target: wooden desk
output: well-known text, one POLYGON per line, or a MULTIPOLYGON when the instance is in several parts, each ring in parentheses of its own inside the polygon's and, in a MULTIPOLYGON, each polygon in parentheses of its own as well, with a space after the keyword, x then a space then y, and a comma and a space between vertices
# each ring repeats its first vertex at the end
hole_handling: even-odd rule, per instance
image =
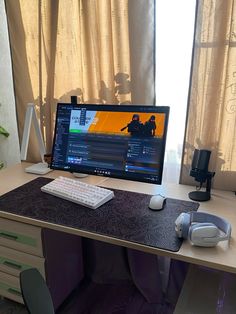
MULTIPOLYGON (((36 226, 48 228, 82 236, 139 250, 159 255, 166 256, 191 263, 205 266, 229 272, 236 273, 236 246, 235 242, 236 234, 236 196, 231 192, 212 190, 212 200, 201 204, 199 210, 220 216, 231 222, 232 226, 232 236, 230 242, 225 241, 220 243, 214 248, 201 248, 192 246, 188 241, 185 241, 178 252, 172 252, 146 246, 131 242, 93 233, 58 225, 6 213, 0 211, 0 217, 22 222, 36 226)), ((109 178, 92 176, 89 176, 81 180, 89 183, 98 185, 109 188, 122 189, 129 191, 146 193, 151 195, 161 193, 168 197, 188 200, 188 193, 195 188, 189 186, 170 184, 160 186, 149 184, 109 178)), ((1 195, 15 188, 36 178, 36 175, 25 173, 23 169, 30 164, 24 163, 10 168, 6 169, 0 171, 0 195, 1 195)), ((50 178, 54 178, 60 175, 72 177, 70 173, 54 171, 45 176, 50 178)))

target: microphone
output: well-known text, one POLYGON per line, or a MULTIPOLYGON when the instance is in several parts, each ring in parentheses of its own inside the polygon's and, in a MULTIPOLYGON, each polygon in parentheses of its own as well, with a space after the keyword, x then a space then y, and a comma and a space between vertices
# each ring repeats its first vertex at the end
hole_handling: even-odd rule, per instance
POLYGON ((211 151, 207 150, 201 150, 195 149, 194 152, 190 173, 190 176, 194 177, 196 181, 200 183, 199 189, 203 188, 202 187, 203 183, 207 182, 206 187, 206 191, 194 191, 189 193, 189 198, 193 200, 200 201, 206 201, 210 199, 211 181, 215 174, 215 172, 209 172, 208 169, 209 162, 211 153, 211 151))
POLYGON ((205 182, 208 176, 208 166, 210 158, 211 152, 212 151, 206 150, 201 150, 195 149, 192 162, 192 168, 190 171, 190 176, 191 176, 195 178, 195 181, 202 183, 201 184, 205 182))

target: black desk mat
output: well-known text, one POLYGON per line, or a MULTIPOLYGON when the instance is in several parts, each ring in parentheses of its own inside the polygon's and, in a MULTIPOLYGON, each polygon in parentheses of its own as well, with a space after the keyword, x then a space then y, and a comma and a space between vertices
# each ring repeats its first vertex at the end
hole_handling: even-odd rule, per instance
POLYGON ((196 211, 200 205, 196 202, 186 201, 168 198, 165 207, 162 211, 152 211, 147 208, 151 195, 118 190, 114 190, 115 198, 95 210, 90 209, 45 193, 41 192, 40 187, 51 181, 51 179, 40 177, 7 193, 0 197, 0 211, 7 212, 39 220, 91 232, 142 244, 171 251, 178 251, 183 241, 177 238, 175 233, 174 224, 175 220, 181 212, 196 211))

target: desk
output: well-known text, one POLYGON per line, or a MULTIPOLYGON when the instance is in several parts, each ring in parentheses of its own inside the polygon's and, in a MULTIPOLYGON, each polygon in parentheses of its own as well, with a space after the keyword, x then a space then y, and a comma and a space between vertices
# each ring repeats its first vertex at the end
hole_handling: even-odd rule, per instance
MULTIPOLYGON (((73 234, 110 243, 151 253, 162 256, 166 256, 175 259, 212 268, 229 272, 236 273, 236 217, 236 198, 233 192, 216 190, 212 190, 212 200, 201 204, 199 210, 209 213, 221 216, 231 222, 232 226, 232 236, 230 242, 225 241, 221 242, 214 248, 201 248, 192 246, 188 241, 185 241, 178 252, 172 252, 135 243, 81 230, 58 225, 36 220, 24 217, 3 212, 0 211, 0 217, 9 219, 25 223, 36 226, 48 228, 73 234)), ((188 200, 188 192, 192 191, 193 187, 189 186, 172 184, 164 184, 160 186, 151 184, 130 181, 96 176, 89 176, 82 179, 85 182, 98 185, 106 188, 123 189, 129 191, 146 193, 150 195, 160 193, 172 198, 188 200)), ((19 186, 35 179, 37 175, 25 173, 24 168, 30 165, 26 163, 23 163, 0 171, 0 195, 10 191, 19 186)), ((60 175, 72 177, 71 173, 57 171, 53 171, 45 176, 49 178, 55 178, 60 175)))
MULTIPOLYGON (((231 192, 212 190, 212 201, 201 203, 199 210, 220 216, 230 221, 232 225, 232 236, 229 244, 227 241, 221 242, 214 248, 201 248, 192 246, 188 241, 185 241, 178 252, 173 252, 147 246, 136 243, 81 230, 61 225, 54 224, 0 211, 0 218, 5 218, 15 222, 27 224, 30 226, 50 229, 65 232, 68 234, 76 235, 138 250, 183 261, 216 269, 225 271, 231 273, 236 273, 236 247, 235 243, 236 231, 236 196, 231 192)), ((194 187, 174 184, 164 184, 160 186, 151 184, 123 180, 96 176, 89 176, 80 180, 85 182, 98 185, 107 188, 122 189, 127 191, 145 193, 151 195, 161 193, 167 197, 185 200, 188 200, 188 192, 192 191, 194 187)), ((25 173, 24 168, 30 165, 27 163, 23 163, 0 171, 0 195, 8 192, 38 177, 37 175, 25 173)), ((183 302, 189 294, 189 286, 191 287, 196 279, 195 272, 192 281, 190 277, 191 272, 186 281, 186 289, 183 289, 179 303, 176 309, 176 313, 181 313, 183 307, 190 307, 183 302)), ((55 178, 61 175, 69 177, 73 177, 70 173, 57 171, 52 171, 44 177, 55 178)), ((209 289, 211 288, 210 282, 208 283, 209 289)))

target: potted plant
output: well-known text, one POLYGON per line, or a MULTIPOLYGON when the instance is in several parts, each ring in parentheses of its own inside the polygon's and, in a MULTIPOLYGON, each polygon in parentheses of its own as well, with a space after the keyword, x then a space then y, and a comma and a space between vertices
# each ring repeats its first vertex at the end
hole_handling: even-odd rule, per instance
MULTIPOLYGON (((0 124, 0 135, 4 135, 2 136, 7 137, 9 136, 9 134, 0 124)), ((4 165, 4 162, 0 160, 0 169, 2 169, 4 165)))

